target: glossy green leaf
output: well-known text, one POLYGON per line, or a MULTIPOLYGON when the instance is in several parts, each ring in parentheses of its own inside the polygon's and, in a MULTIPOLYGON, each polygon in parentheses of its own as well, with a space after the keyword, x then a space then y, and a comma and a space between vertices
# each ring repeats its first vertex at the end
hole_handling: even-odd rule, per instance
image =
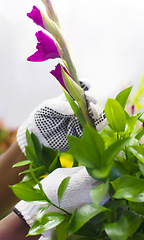
POLYGON ((86 126, 84 130, 83 135, 81 139, 76 137, 71 136, 67 136, 69 142, 70 150, 70 151, 72 154, 76 159, 79 162, 87 167, 92 168, 99 166, 101 163, 101 157, 102 153, 104 150, 104 142, 102 138, 98 132, 97 134, 97 131, 90 127, 86 126))
POLYGON ((144 177, 144 163, 143 163, 140 161, 138 161, 138 165, 141 173, 144 177))
POLYGON ((67 217, 65 220, 56 227, 57 236, 58 240, 67 240, 69 235, 69 223, 67 217))
POLYGON ((101 184, 95 188, 92 188, 90 191, 90 196, 93 202, 93 203, 97 204, 97 205, 101 203, 102 199, 103 200, 105 196, 108 192, 109 186, 109 182, 107 181, 106 183, 102 184, 101 184))
POLYGON ((111 223, 105 225, 105 230, 108 235, 109 236, 111 240, 127 240, 128 238, 129 237, 133 235, 139 227, 142 221, 142 217, 139 215, 129 211, 126 211, 121 218, 117 222, 111 223))
POLYGON ((68 177, 64 179, 63 180, 60 185, 58 189, 58 196, 59 206, 61 202, 67 187, 70 179, 70 177, 68 177))
MULTIPOLYGON (((96 229, 95 228, 94 224, 92 223, 92 219, 89 221, 80 228, 75 234, 80 236, 87 237, 90 239, 92 239, 94 237, 95 239, 98 238, 98 234, 99 235, 96 229)), ((98 213, 97 218, 99 215, 98 213)))
POLYGON ((39 167, 39 163, 37 157, 36 157, 31 153, 31 149, 27 146, 25 146, 25 148, 26 158, 32 161, 33 162, 33 166, 35 167, 39 167))
POLYGON ((88 169, 89 172, 91 176, 93 176, 95 178, 106 178, 109 174, 113 165, 113 159, 119 152, 122 149, 128 144, 130 143, 131 139, 129 138, 126 138, 118 140, 112 144, 104 151, 103 150, 103 154, 101 158, 101 163, 97 167, 92 169, 88 169))
POLYGON ((13 167, 18 167, 27 165, 31 163, 31 160, 24 160, 26 161, 21 161, 13 165, 13 167))
POLYGON ((125 175, 111 182, 112 185, 115 191, 116 191, 113 197, 119 199, 123 198, 129 200, 129 201, 138 202, 144 202, 144 180, 133 176, 127 175, 125 175))
POLYGON ((125 113, 122 107, 118 101, 113 99, 111 99, 109 98, 106 103, 105 106, 105 114, 110 125, 115 132, 123 132, 125 129, 126 122, 126 118, 125 113))
POLYGON ((47 170, 48 170, 50 166, 54 160, 54 159, 58 157, 59 151, 59 150, 54 151, 53 149, 46 147, 42 145, 42 154, 44 162, 45 167, 46 165, 47 170))
POLYGON ((136 116, 132 116, 127 119, 127 124, 128 126, 127 131, 131 133, 134 129, 136 123, 138 119, 138 117, 136 116))
POLYGON ((53 172, 56 168, 61 167, 60 161, 59 158, 58 151, 57 154, 49 167, 48 170, 50 173, 53 172))
POLYGON ((42 233, 47 231, 48 230, 57 226, 65 220, 66 216, 62 214, 54 212, 49 213, 45 214, 41 220, 42 221, 38 221, 38 219, 32 226, 29 231, 28 236, 31 235, 38 235, 42 233))
POLYGON ((132 85, 131 87, 129 87, 123 90, 117 95, 116 100, 120 103, 123 108, 124 109, 127 102, 129 96, 132 89, 132 85))
POLYGON ((106 208, 100 205, 91 204, 87 204, 85 205, 78 210, 73 217, 73 218, 70 225, 70 234, 75 233, 79 229, 87 222, 92 218, 98 214, 107 210, 106 208))
POLYGON ((137 134, 135 137, 137 140, 140 140, 144 134, 144 129, 142 127, 141 129, 137 134))
POLYGON ((83 127, 86 125, 86 121, 85 118, 84 118, 81 110, 72 98, 64 88, 63 89, 64 93, 73 111, 77 117, 83 127))
POLYGON ((138 213, 144 216, 144 202, 137 203, 131 202, 129 200, 129 206, 131 211, 138 213))
POLYGON ((34 188, 28 184, 26 183, 20 182, 22 183, 19 183, 15 185, 11 186, 11 188, 15 195, 20 199, 21 199, 25 201, 31 202, 32 201, 41 201, 45 200, 46 202, 46 200, 45 196, 42 195, 40 190, 35 188, 34 188))
POLYGON ((50 204, 39 208, 36 212, 35 214, 36 218, 36 219, 40 221, 46 213, 47 210, 50 205, 50 204))
POLYGON ((26 136, 27 144, 30 150, 32 155, 36 158, 36 155, 34 146, 30 132, 29 132, 27 128, 26 132, 26 136))
POLYGON ((135 155, 137 159, 143 163, 144 163, 144 147, 139 145, 140 146, 133 146, 130 148, 131 152, 135 155))
POLYGON ((127 137, 129 138, 126 138, 118 140, 109 146, 104 152, 102 157, 102 161, 108 163, 106 164, 110 164, 111 160, 115 157, 115 155, 119 153, 120 149, 121 150, 131 142, 131 138, 127 137))
POLYGON ((32 133, 31 132, 31 136, 34 146, 35 152, 39 161, 39 166, 43 164, 44 163, 43 160, 42 151, 40 143, 37 137, 32 133))

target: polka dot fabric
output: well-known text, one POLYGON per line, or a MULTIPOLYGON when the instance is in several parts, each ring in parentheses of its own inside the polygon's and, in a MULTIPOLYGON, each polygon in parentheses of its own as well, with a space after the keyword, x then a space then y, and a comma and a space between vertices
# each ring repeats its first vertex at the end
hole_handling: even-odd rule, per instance
MULTIPOLYGON (((27 129, 28 129, 30 133, 32 132, 36 135, 40 142, 40 144, 53 149, 56 150, 58 149, 61 152, 65 152, 69 150, 68 140, 67 139, 67 135, 78 137, 82 137, 83 132, 83 128, 74 113, 68 102, 63 94, 56 98, 46 100, 35 109, 33 111, 29 116, 27 120, 22 124, 20 126, 17 132, 17 141, 19 146, 25 155, 25 146, 27 145, 26 136, 25 134, 27 129)), ((85 96, 88 108, 88 111, 91 118, 97 131, 101 131, 107 123, 107 121, 104 112, 99 111, 97 105, 97 101, 95 97, 95 93, 91 92, 91 87, 85 82, 81 82, 81 86, 85 92, 85 96)))
POLYGON ((41 109, 35 113, 34 118, 35 123, 43 137, 44 137, 50 147, 55 150, 58 149, 62 152, 66 152, 69 148, 68 141, 66 135, 69 135, 77 137, 81 137, 82 135, 83 129, 81 125, 75 115, 67 115, 59 113, 56 111, 47 107, 41 109))

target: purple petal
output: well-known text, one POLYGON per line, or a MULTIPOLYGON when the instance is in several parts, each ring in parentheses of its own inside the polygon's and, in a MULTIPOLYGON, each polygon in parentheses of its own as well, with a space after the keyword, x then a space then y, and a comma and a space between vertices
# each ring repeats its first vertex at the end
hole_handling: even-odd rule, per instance
POLYGON ((26 14, 28 15, 27 16, 33 20, 34 22, 35 23, 45 29, 42 18, 40 10, 35 6, 33 6, 33 8, 31 12, 26 14))
POLYGON ((57 48, 54 41, 47 35, 45 34, 41 31, 39 31, 36 35, 38 42, 36 48, 39 50, 36 52, 27 59, 29 61, 36 62, 40 62, 50 59, 52 59, 60 57, 59 53, 58 52, 57 48))
POLYGON ((62 86, 66 89, 63 79, 62 74, 61 67, 60 63, 56 65, 58 66, 55 67, 55 70, 53 70, 50 72, 59 82, 62 86))
MULTIPOLYGON (((50 72, 59 82, 63 87, 67 90, 63 80, 62 73, 61 64, 60 63, 56 65, 58 66, 55 67, 55 70, 53 70, 50 72)), ((69 73, 68 72, 65 67, 63 67, 64 71, 71 77, 69 73)))

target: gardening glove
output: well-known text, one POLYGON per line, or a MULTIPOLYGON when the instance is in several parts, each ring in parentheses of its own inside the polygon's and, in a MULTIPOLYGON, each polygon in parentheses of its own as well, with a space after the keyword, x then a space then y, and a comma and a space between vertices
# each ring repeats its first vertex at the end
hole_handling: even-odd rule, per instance
MULTIPOLYGON (((81 137, 83 132, 83 128, 77 118, 68 102, 63 94, 57 98, 46 100, 40 105, 31 113, 29 117, 19 128, 17 134, 17 140, 18 144, 23 152, 25 154, 26 138, 25 134, 27 128, 31 134, 32 131, 36 135, 42 145, 49 147, 55 150, 59 149, 62 153, 69 149, 68 141, 66 135, 76 136, 77 137, 81 137)), ((81 85, 84 90, 85 94, 86 102, 87 100, 88 110, 89 114, 92 119, 96 129, 100 131, 107 123, 104 112, 101 112, 100 107, 98 107, 97 101, 95 96, 91 89, 93 89, 87 83, 81 82, 81 85)))
MULTIPOLYGON (((76 208, 78 209, 84 205, 85 204, 90 203, 92 202, 90 196, 90 189, 99 186, 102 182, 92 178, 88 173, 85 167, 83 166, 79 166, 81 167, 67 168, 59 168, 54 171, 41 181, 42 186, 44 191, 47 196, 55 205, 59 206, 57 192, 58 194, 58 188, 63 179, 67 178, 65 177, 70 177, 70 180, 60 205, 60 207, 67 211, 67 212, 72 213, 76 208)), ((27 224, 31 227, 36 220, 36 212, 40 207, 45 206, 46 203, 40 202, 29 202, 21 201, 15 206, 14 211, 15 213, 26 221, 27 224)), ((50 205, 47 210, 47 212, 57 212, 64 213, 64 212, 52 205, 50 205)), ((107 194, 104 198, 101 203, 102 205, 109 199, 109 195, 107 194)), ((43 236, 47 236, 50 232, 46 232, 43 236)))

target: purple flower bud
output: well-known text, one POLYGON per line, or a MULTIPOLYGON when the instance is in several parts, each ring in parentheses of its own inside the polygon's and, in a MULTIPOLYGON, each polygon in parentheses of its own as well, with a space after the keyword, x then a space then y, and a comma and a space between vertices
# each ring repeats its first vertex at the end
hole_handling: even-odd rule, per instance
POLYGON ((35 6, 33 6, 33 8, 31 12, 26 14, 28 15, 27 16, 33 20, 34 22, 35 23, 45 29, 43 22, 41 13, 39 9, 35 6))
POLYGON ((142 126, 144 129, 144 123, 143 121, 142 126))
POLYGON ((132 115, 133 115, 135 110, 135 106, 133 104, 131 108, 132 110, 132 115))
MULTIPOLYGON (((60 62, 55 68, 55 70, 53 70, 50 72, 55 78, 56 76, 56 78, 63 87, 67 90, 63 80, 61 67, 60 62)), ((63 67, 64 71, 69 74, 66 69, 67 68, 63 67)))
POLYGON ((36 33, 36 35, 38 42, 36 48, 39 50, 37 51, 26 60, 30 61, 35 62, 40 62, 50 59, 52 59, 60 57, 59 53, 58 52, 57 48, 54 41, 47 35, 45 34, 41 31, 40 31, 36 33))

